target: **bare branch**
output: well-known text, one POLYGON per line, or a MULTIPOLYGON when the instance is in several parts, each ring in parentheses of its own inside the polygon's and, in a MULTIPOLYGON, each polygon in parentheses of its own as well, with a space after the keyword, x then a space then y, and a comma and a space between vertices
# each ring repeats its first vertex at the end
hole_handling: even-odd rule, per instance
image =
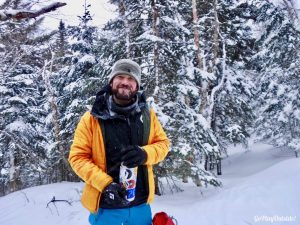
MULTIPOLYGON (((72 205, 71 202, 70 202, 66 200, 57 200, 54 195, 52 199, 51 200, 51 201, 48 202, 46 208, 48 208, 50 203, 53 203, 57 210, 56 204, 55 206, 55 202, 65 202, 71 206, 72 205)), ((58 209, 57 212, 58 214, 58 209)))
POLYGON ((57 10, 56 9, 66 5, 66 3, 59 2, 55 2, 38 10, 32 11, 34 10, 27 10, 29 11, 23 10, 0 10, 0 21, 5 21, 11 19, 18 20, 35 18, 43 14, 53 11, 57 10))

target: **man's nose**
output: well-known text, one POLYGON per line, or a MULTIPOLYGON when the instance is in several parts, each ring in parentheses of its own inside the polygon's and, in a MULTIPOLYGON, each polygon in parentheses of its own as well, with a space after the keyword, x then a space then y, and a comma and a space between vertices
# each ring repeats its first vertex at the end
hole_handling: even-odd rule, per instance
POLYGON ((130 79, 126 78, 122 79, 122 84, 130 85, 128 84, 130 84, 130 79))

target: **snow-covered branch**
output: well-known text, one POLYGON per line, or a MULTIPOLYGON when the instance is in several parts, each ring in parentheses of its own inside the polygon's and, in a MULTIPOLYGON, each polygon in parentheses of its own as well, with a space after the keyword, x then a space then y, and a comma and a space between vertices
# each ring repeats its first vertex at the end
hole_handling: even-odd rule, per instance
POLYGON ((226 53, 225 44, 225 40, 223 40, 223 53, 222 66, 223 71, 221 80, 218 84, 218 85, 213 88, 210 98, 210 103, 208 111, 208 123, 211 128, 213 110, 215 106, 215 96, 218 91, 222 88, 225 82, 226 76, 226 53))
POLYGON ((11 10, 13 9, 7 10, 0 10, 0 21, 5 21, 11 19, 18 20, 35 18, 43 14, 53 11, 57 10, 56 9, 66 5, 66 3, 59 2, 55 2, 38 10, 25 10, 27 9, 21 10, 11 10))

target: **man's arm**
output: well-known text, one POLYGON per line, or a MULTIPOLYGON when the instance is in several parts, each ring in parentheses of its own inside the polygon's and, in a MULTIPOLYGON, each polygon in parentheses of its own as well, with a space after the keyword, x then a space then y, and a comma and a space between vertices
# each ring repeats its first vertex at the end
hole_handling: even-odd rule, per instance
POLYGON ((166 156, 169 150, 170 142, 165 133, 153 109, 150 110, 151 126, 149 140, 148 145, 142 146, 142 148, 146 151, 147 155, 147 159, 145 163, 147 165, 152 165, 157 163, 163 160, 166 156))
MULTIPOLYGON (((83 116, 77 126, 74 137, 73 144, 72 144, 69 156, 69 161, 71 166, 77 175, 82 179, 88 184, 92 186, 101 192, 102 192, 105 187, 111 183, 113 179, 106 173, 94 163, 93 158, 92 152, 92 148, 93 128, 92 130, 93 119, 89 112, 86 112, 83 116)), ((100 157, 105 157, 104 155, 100 157)))

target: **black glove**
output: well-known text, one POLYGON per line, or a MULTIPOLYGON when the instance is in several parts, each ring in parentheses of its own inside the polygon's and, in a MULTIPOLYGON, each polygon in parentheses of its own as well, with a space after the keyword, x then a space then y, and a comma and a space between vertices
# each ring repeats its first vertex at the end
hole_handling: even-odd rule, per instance
POLYGON ((122 148, 121 155, 122 153, 121 160, 124 165, 130 168, 133 168, 137 166, 141 165, 145 163, 147 159, 147 154, 141 147, 134 145, 136 146, 129 146, 123 149, 122 148))
POLYGON ((129 202, 126 199, 126 189, 122 186, 121 185, 114 182, 113 182, 105 188, 102 194, 102 204, 113 208, 128 206, 129 202))

